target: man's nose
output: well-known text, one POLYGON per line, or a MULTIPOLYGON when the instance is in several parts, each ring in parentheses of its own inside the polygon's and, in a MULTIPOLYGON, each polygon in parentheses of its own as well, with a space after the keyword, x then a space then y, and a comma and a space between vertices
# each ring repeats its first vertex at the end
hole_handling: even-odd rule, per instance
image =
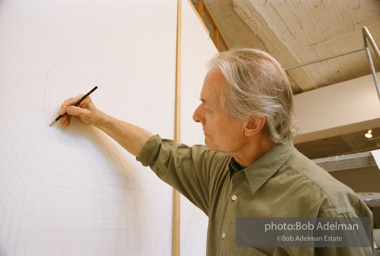
POLYGON ((196 122, 201 122, 201 115, 200 111, 201 113, 200 106, 201 108, 200 104, 194 112, 193 116, 193 120, 196 122))

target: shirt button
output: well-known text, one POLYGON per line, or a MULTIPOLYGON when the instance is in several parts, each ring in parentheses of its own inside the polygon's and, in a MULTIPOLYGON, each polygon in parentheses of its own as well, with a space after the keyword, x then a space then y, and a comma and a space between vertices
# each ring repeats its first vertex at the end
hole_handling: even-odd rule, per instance
POLYGON ((222 238, 225 238, 226 234, 225 236, 225 233, 222 233, 222 238))
POLYGON ((235 195, 234 196, 233 194, 232 199, 234 202, 237 198, 237 196, 235 195))

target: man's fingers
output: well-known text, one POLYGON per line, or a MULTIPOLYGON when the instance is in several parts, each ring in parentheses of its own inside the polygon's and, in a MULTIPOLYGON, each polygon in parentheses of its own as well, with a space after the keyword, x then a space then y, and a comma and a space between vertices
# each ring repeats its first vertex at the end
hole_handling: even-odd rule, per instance
POLYGON ((83 108, 75 106, 71 106, 67 108, 67 111, 68 115, 75 116, 83 117, 85 118, 91 115, 92 113, 91 111, 85 108, 83 108))
POLYGON ((66 127, 67 127, 71 124, 70 123, 71 116, 67 115, 63 116, 60 120, 61 124, 65 126, 66 127))
POLYGON ((62 115, 66 113, 67 105, 64 103, 63 103, 60 108, 59 114, 62 115))
POLYGON ((85 114, 86 114, 85 109, 83 109, 79 107, 73 106, 71 106, 67 108, 67 113, 70 115, 75 116, 79 116, 85 114))
POLYGON ((85 123, 87 123, 93 116, 93 114, 96 109, 91 100, 90 97, 87 97, 80 102, 77 106, 73 105, 80 100, 83 96, 84 95, 78 95, 77 97, 71 98, 67 100, 61 105, 60 109, 59 114, 64 116, 60 119, 62 125, 66 126, 67 128, 70 124, 71 120, 71 116, 76 116, 80 119, 79 120, 85 123))
POLYGON ((62 115, 66 113, 68 107, 74 104, 82 97, 83 97, 83 95, 80 95, 76 96, 76 97, 65 100, 63 104, 61 106, 59 114, 62 115))

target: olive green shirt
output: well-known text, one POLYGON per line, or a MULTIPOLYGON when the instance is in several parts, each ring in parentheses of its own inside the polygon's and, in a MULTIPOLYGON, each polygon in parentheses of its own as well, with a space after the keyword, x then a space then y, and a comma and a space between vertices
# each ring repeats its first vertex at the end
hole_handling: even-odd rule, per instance
POLYGON ((158 177, 179 191, 206 214, 209 218, 207 245, 207 256, 280 255, 372 255, 372 247, 359 248, 268 248, 236 247, 236 217, 338 217, 342 216, 355 217, 372 217, 372 213, 350 188, 336 180, 329 174, 295 149, 291 140, 283 144, 276 145, 273 149, 250 166, 242 170, 231 156, 209 150, 204 146, 198 145, 191 147, 168 140, 163 140, 156 134, 145 145, 138 159, 145 166, 150 166, 158 177))

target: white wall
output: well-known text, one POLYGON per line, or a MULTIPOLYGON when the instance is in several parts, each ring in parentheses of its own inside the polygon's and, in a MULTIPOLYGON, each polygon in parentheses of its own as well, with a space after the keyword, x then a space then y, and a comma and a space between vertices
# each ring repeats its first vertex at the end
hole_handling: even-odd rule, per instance
MULTIPOLYGON (((182 89, 181 94, 181 104, 182 108, 181 115, 181 142, 189 145, 200 144, 204 144, 204 136, 201 125, 193 121, 192 116, 194 111, 200 103, 200 93, 207 70, 206 64, 217 52, 213 43, 194 10, 187 0, 182 0, 182 34, 181 71, 182 75, 181 84, 182 89)), ((196 256, 206 255, 206 246, 208 218, 200 209, 196 207, 185 197, 181 196, 181 256, 196 256)))
MULTIPOLYGON (((372 75, 368 75, 363 77, 314 90, 295 95, 294 99, 295 113, 298 120, 298 126, 302 134, 295 138, 296 143, 324 138, 372 128, 380 126, 380 102, 376 90, 372 75)), ((378 77, 380 73, 377 73, 378 77)))
POLYGON ((57 116, 60 104, 67 98, 86 92, 96 85, 100 88, 92 96, 98 108, 121 119, 131 122, 166 137, 173 138, 174 122, 174 101, 176 30, 176 2, 169 0, 121 1, 97 0, 69 0, 65 1, 23 0, 15 1, 5 0, 0 2, 0 227, 0 255, 72 255, 171 255, 172 189, 157 178, 148 168, 144 168, 103 133, 75 122, 70 128, 64 128, 58 123, 48 128, 49 123, 57 116))

